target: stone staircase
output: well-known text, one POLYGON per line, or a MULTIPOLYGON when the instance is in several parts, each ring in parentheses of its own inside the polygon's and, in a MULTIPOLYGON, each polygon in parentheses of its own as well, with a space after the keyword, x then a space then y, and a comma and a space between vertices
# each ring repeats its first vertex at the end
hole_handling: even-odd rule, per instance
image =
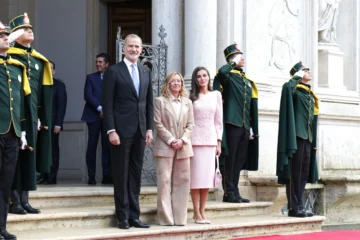
POLYGON ((272 213, 269 209, 273 206, 272 202, 253 202, 246 204, 239 204, 223 203, 219 200, 221 193, 216 190, 211 190, 209 197, 206 213, 212 224, 201 225, 193 223, 192 217, 193 213, 192 205, 190 200, 188 206, 188 225, 183 227, 158 226, 156 215, 156 187, 143 187, 140 195, 141 209, 141 220, 152 225, 151 229, 138 229, 122 230, 117 228, 117 221, 115 217, 113 194, 113 188, 109 186, 101 186, 73 185, 71 186, 42 186, 35 192, 31 192, 30 201, 33 206, 41 209, 42 213, 37 215, 17 215, 9 214, 8 221, 8 230, 17 235, 19 240, 56 240, 115 239, 170 239, 174 240, 181 239, 226 239, 238 237, 273 234, 287 234, 305 232, 320 231, 324 217, 319 216, 301 219, 288 217, 272 213))

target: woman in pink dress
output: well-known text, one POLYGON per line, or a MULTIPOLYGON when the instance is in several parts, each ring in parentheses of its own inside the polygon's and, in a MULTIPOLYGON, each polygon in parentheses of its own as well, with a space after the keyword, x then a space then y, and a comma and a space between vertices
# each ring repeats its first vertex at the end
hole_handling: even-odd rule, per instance
POLYGON ((194 222, 201 224, 210 223, 210 221, 205 218, 205 207, 208 196, 209 189, 214 187, 215 165, 215 155, 220 155, 221 151, 221 142, 223 130, 222 115, 223 115, 222 102, 222 98, 220 92, 216 91, 212 91, 210 84, 210 78, 209 71, 203 67, 198 67, 193 71, 192 78, 192 88, 190 94, 190 98, 193 102, 193 106, 195 126, 193 129, 191 141, 193 146, 193 156, 190 162, 190 184, 191 194, 194 210, 194 222))

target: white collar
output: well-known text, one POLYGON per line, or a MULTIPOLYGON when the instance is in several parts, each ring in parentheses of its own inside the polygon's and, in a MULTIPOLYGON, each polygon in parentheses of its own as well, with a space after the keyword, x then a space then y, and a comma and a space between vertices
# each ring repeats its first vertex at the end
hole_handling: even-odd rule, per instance
POLYGON ((127 66, 128 68, 132 66, 130 65, 134 65, 132 64, 136 65, 134 66, 137 67, 137 63, 134 63, 130 62, 125 56, 124 59, 125 60, 123 60, 127 66))
POLYGON ((181 97, 179 93, 179 95, 176 99, 171 93, 170 95, 170 100, 172 103, 175 99, 180 102, 181 102, 181 97))

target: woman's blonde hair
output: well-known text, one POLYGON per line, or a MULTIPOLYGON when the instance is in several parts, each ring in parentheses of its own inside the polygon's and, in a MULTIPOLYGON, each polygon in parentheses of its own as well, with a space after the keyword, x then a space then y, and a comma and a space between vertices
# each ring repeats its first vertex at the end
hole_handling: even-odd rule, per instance
POLYGON ((185 88, 184 80, 182 75, 181 74, 181 73, 176 72, 172 72, 168 74, 165 79, 164 84, 161 90, 161 95, 168 98, 169 97, 171 96, 170 85, 171 82, 174 76, 177 75, 180 77, 181 81, 181 88, 179 92, 180 97, 181 96, 185 96, 188 94, 186 89, 185 88))

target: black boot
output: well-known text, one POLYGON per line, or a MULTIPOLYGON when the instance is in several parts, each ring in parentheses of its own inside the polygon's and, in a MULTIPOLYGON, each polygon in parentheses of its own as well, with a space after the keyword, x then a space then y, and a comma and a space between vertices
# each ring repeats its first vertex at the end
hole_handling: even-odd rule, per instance
MULTIPOLYGON (((2 236, 4 240, 15 240, 18 238, 14 235, 9 233, 4 229, 3 229, 1 230, 0 231, 0 237, 1 235, 2 236)), ((1 240, 1 237, 0 238, 1 240)))
POLYGON ((34 214, 39 214, 41 210, 33 208, 29 203, 28 200, 28 193, 30 192, 26 191, 22 191, 21 198, 21 203, 22 207, 26 210, 27 213, 34 214))
POLYGON ((20 200, 20 196, 19 191, 15 190, 12 190, 11 193, 11 201, 10 208, 9 212, 13 214, 25 214, 27 213, 25 209, 21 206, 20 200))

